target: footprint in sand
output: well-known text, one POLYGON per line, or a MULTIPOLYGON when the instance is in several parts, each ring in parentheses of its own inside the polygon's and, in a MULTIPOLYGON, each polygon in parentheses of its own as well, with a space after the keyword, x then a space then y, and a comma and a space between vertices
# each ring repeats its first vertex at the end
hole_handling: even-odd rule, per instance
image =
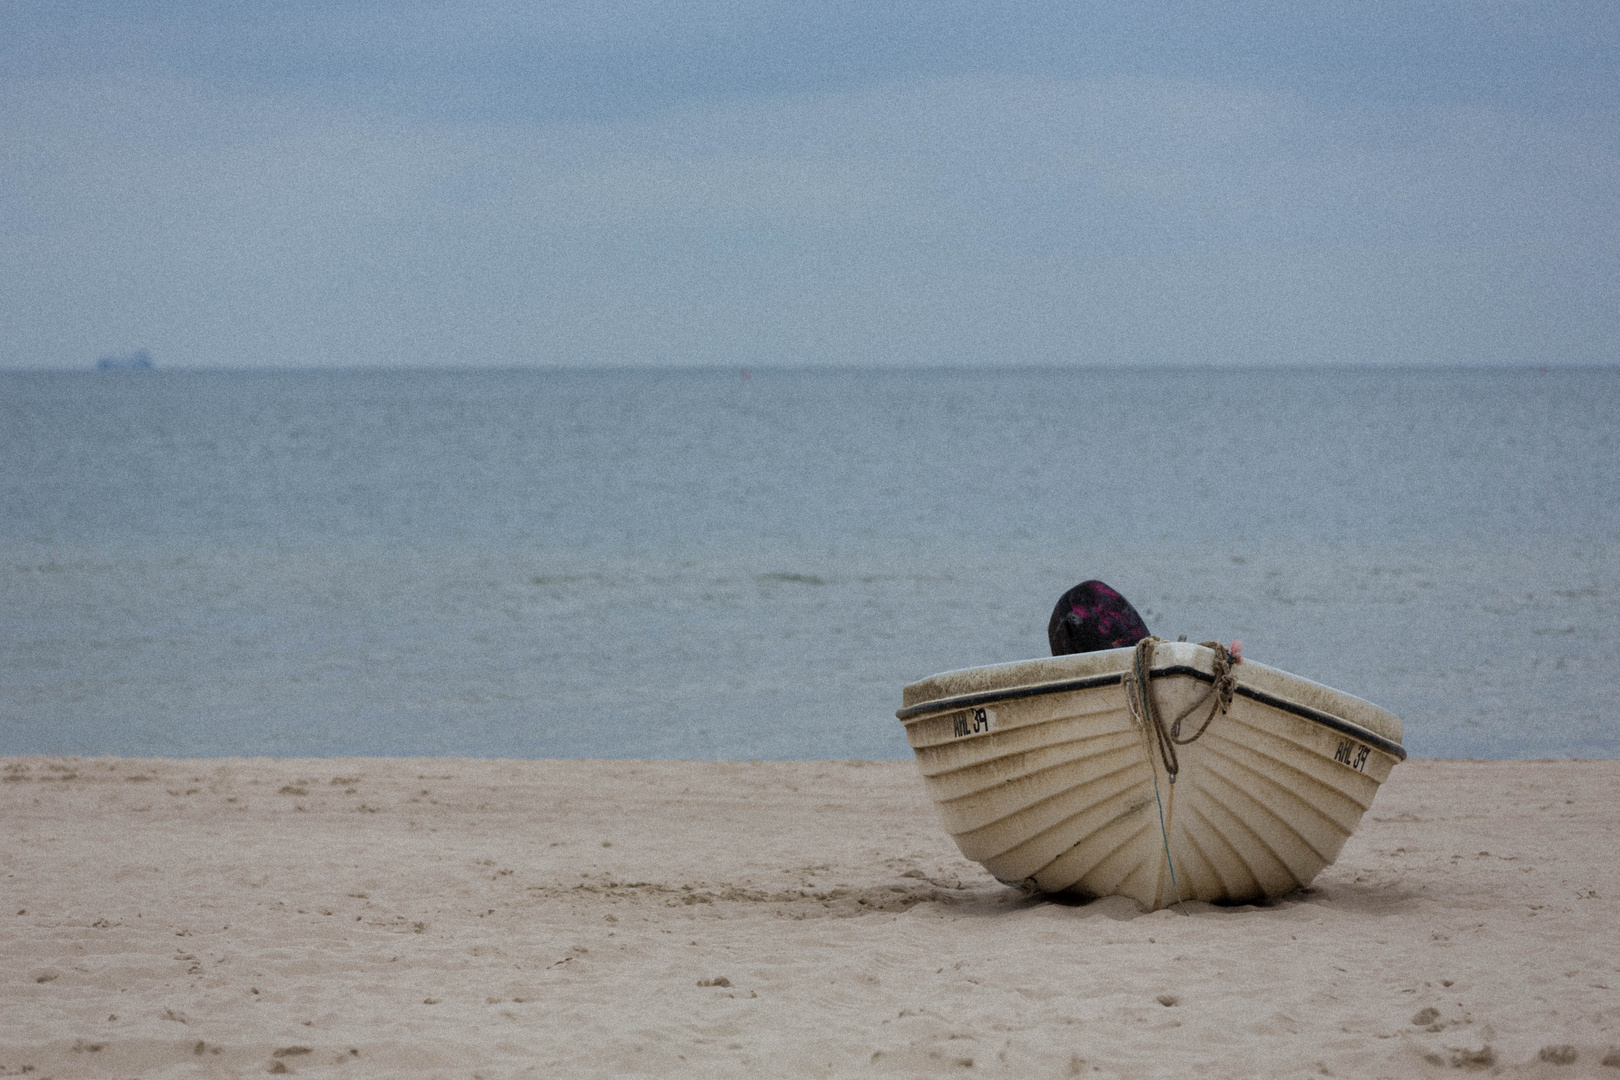
POLYGON ((1538 1060, 1557 1065, 1569 1065, 1576 1062, 1578 1055, 1575 1047, 1565 1044, 1543 1046, 1538 1053, 1538 1060))
POLYGON ((1448 1059, 1436 1053, 1427 1053, 1423 1055, 1425 1060, 1432 1064, 1442 1066, 1448 1065, 1452 1068, 1474 1070, 1488 1068, 1496 1063, 1496 1056, 1492 1047, 1487 1043, 1477 1048, 1469 1048, 1451 1049, 1448 1059))

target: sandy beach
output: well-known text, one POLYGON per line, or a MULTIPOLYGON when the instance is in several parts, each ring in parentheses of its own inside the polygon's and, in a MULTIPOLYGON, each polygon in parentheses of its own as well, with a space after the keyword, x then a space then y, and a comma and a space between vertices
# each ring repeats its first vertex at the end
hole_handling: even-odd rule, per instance
POLYGON ((0 910, 0 1077, 325 1076, 1417 1076, 1620 1076, 1620 762, 1408 762, 1398 768, 1342 855, 1308 891, 1271 905, 1143 913, 1119 898, 1078 905, 1025 898, 963 859, 936 823, 913 763, 0 758, 4 908, 0 910))

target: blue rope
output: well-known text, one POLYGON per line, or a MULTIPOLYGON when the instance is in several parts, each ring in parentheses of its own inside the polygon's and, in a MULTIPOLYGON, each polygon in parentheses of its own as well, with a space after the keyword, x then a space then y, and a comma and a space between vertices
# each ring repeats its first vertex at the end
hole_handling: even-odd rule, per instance
MULTIPOLYGON (((1154 782, 1155 796, 1158 803, 1159 817, 1167 865, 1169 869, 1173 887, 1177 897, 1177 901, 1184 915, 1191 915, 1187 911, 1181 896, 1168 846, 1168 840, 1164 817, 1163 805, 1159 795, 1159 787, 1157 781, 1157 771, 1154 767, 1154 782)), ((1150 758, 1150 768, 1152 763, 1150 758)))
MULTIPOLYGON (((1165 855, 1177 901, 1184 915, 1190 916, 1181 897, 1168 844, 1168 836, 1165 822, 1163 804, 1157 778, 1157 769, 1150 751, 1148 758, 1153 775, 1153 782, 1165 855)), ((1140 648, 1136 653, 1137 688, 1141 698, 1145 723, 1157 723, 1153 716, 1145 674, 1142 669, 1141 658, 1142 654, 1140 648)))

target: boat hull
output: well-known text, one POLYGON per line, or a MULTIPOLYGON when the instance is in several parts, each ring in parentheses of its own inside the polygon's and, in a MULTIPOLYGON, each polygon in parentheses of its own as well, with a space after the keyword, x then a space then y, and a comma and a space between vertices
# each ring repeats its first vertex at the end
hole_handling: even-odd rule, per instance
MULTIPOLYGON (((1152 909, 1191 899, 1233 904, 1281 895, 1307 885, 1336 858, 1394 765, 1404 758, 1398 720, 1368 704, 1275 669, 1244 663, 1230 708, 1195 742, 1179 747, 1179 770, 1172 784, 1151 736, 1131 715, 1122 678, 1133 649, 1096 653, 1079 677, 1041 680, 1040 674, 1067 674, 1058 660, 1003 666, 1020 671, 998 681, 992 668, 949 674, 908 687, 908 704, 899 714, 942 823, 964 853, 1005 883, 1040 892, 1127 896, 1152 909), (929 693, 966 689, 929 700, 929 693)), ((1158 647, 1150 684, 1160 715, 1174 716, 1205 694, 1213 677, 1213 652, 1198 646, 1169 642, 1158 647)))

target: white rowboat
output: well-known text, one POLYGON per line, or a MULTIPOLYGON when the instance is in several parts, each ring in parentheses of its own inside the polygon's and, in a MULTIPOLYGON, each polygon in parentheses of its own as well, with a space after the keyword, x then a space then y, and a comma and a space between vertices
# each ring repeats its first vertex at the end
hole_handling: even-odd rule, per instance
MULTIPOLYGON (((1127 896, 1154 910, 1186 899, 1235 904, 1278 896, 1307 885, 1336 858, 1394 765, 1405 758, 1400 720, 1374 704, 1248 659, 1230 669, 1236 680, 1228 712, 1216 715, 1202 736, 1179 747, 1179 772, 1172 784, 1151 732, 1133 713, 1127 694, 1137 649, 1124 648, 947 672, 906 686, 899 717, 945 828, 965 854, 1005 883, 1037 892, 1127 896)), ((1217 654, 1208 647, 1162 641, 1153 648, 1148 684, 1159 715, 1175 716, 1207 694, 1216 677, 1217 654)))

